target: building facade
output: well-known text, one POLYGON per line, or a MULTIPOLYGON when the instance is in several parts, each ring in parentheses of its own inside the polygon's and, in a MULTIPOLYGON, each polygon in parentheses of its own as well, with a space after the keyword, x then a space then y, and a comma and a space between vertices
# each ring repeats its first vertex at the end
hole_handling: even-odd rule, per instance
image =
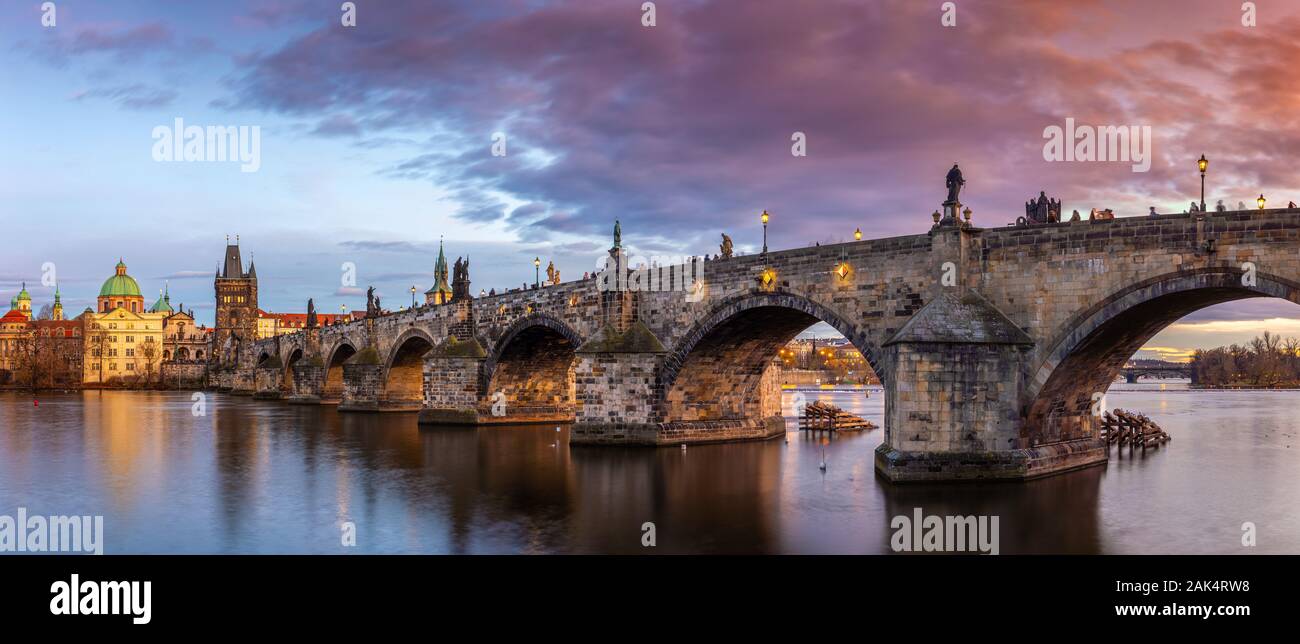
POLYGON ((83 384, 106 386, 147 386, 159 380, 164 349, 163 336, 164 321, 171 313, 162 294, 152 309, 146 310, 138 284, 128 273, 124 262, 119 260, 114 274, 105 281, 100 290, 95 311, 89 309, 80 316, 84 341, 83 384))
POLYGON ((0 320, 0 385, 16 385, 46 388, 57 387, 75 387, 80 383, 82 359, 82 331, 80 321, 64 320, 60 294, 57 288, 49 319, 33 319, 31 298, 24 285, 21 290, 11 301, 11 308, 0 320))

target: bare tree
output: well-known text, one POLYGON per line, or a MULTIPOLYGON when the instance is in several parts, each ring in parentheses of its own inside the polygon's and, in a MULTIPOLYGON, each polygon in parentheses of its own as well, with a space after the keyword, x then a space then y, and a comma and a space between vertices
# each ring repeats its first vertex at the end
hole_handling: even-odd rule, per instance
POLYGON ((138 357, 143 361, 144 371, 144 379, 146 385, 153 381, 154 369, 158 366, 160 359, 160 353, 161 349, 158 342, 157 344, 152 337, 148 338, 137 347, 138 353, 138 357))

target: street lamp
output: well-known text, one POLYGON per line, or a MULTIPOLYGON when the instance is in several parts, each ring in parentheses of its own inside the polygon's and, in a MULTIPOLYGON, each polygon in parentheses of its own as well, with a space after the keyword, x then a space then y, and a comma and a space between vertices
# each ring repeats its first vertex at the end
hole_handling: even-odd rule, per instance
POLYGON ((761 222, 763 226, 763 253, 766 254, 768 249, 767 244, 767 228, 770 216, 768 212, 764 209, 760 217, 761 222))
POLYGON ((535 288, 540 288, 540 258, 536 256, 534 260, 535 272, 535 288))
POLYGON ((861 228, 855 228, 854 235, 854 237, 856 241, 860 241, 862 238, 862 233, 860 229, 861 228))
POLYGON ((1265 209, 1266 201, 1265 197, 1261 194, 1257 200, 1258 208, 1261 210, 1265 209))
POLYGON ((411 306, 413 310, 416 306, 416 293, 417 289, 415 285, 412 285, 409 290, 410 290, 412 299, 412 304, 411 306))
POLYGON ((1203 213, 1206 209, 1205 198, 1205 177, 1208 166, 1208 161, 1203 153, 1197 163, 1201 179, 1201 192, 1200 209, 1203 213))

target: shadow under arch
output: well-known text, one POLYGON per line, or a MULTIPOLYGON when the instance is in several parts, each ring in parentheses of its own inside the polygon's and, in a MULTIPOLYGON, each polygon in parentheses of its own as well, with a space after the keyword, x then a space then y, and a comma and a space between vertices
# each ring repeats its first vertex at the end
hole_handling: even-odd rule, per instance
POLYGON ((424 357, 436 345, 433 339, 426 331, 414 326, 404 331, 394 343, 385 363, 384 401, 387 407, 409 408, 418 411, 423 401, 424 357))
POLYGON ((328 357, 325 363, 326 369, 325 380, 321 395, 322 403, 337 404, 341 400, 344 388, 343 364, 358 352, 349 340, 340 340, 329 350, 328 357))
POLYGON ((1125 287, 1071 318, 1047 346, 1051 347, 1043 357, 1029 367, 1023 396, 1021 437, 1023 446, 1095 436, 1096 424, 1092 409, 1094 394, 1104 394, 1121 372, 1126 361, 1155 335, 1178 319, 1205 307, 1237 300, 1261 297, 1276 297, 1300 304, 1300 283, 1263 272, 1255 272, 1250 284, 1242 270, 1229 267, 1208 267, 1164 274, 1125 287))
POLYGON ((666 422, 764 418, 780 415, 779 382, 763 380, 778 350, 816 322, 825 322, 834 328, 856 348, 883 382, 879 348, 867 338, 866 333, 832 308, 797 294, 777 291, 740 294, 721 302, 695 324, 675 345, 660 367, 657 380, 662 389, 661 416, 666 422))
POLYGON ((490 412, 480 414, 480 420, 492 422, 570 421, 574 420, 576 351, 583 339, 566 323, 546 313, 533 313, 513 321, 502 333, 484 362, 480 376, 480 397, 490 405, 496 392, 501 391, 505 404, 503 416, 490 412))
POLYGON ((295 391, 295 376, 293 370, 295 365, 303 356, 303 350, 299 347, 293 347, 288 358, 284 363, 281 385, 281 389, 282 393, 292 395, 295 391))

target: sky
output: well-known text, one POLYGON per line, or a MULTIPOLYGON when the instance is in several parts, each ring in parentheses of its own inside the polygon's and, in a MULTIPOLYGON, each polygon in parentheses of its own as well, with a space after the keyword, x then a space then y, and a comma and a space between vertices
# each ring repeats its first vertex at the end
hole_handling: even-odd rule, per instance
MULTIPOLYGON (((958 160, 968 183, 961 195, 981 227, 1010 224, 1041 189, 1062 200, 1064 211, 1112 208, 1120 216, 1182 211, 1200 195, 1195 158, 1209 157, 1206 203, 1249 204, 1262 192, 1276 205, 1300 198, 1300 81, 1300 2, 1255 1, 1253 26, 1243 26, 1242 3, 1211 0, 954 1, 956 25, 944 27, 942 3, 913 1, 659 0, 648 27, 642 0, 503 0, 443 1, 355 0, 355 26, 344 26, 340 0, 165 2, 55 0, 52 27, 41 1, 0 0, 0 277, 0 298, 9 299, 25 280, 38 308, 53 297, 41 278, 52 264, 69 311, 85 308, 121 256, 150 301, 164 287, 204 322, 213 320, 212 278, 229 234, 257 265, 262 309, 301 312, 310 296, 322 311, 363 308, 365 286, 373 284, 390 309, 430 286, 440 239, 450 258, 469 256, 474 291, 532 283, 534 256, 555 263, 567 280, 594 269, 618 219, 632 255, 675 256, 716 252, 720 232, 731 234, 740 252, 755 252, 763 241, 757 213, 770 211, 769 246, 779 249, 848 239, 855 227, 871 238, 923 233, 944 195, 943 174, 958 160), (1043 131, 1069 118, 1081 124, 1149 126, 1153 134, 1149 172, 1122 163, 1045 161, 1043 131), (155 128, 186 124, 259 128, 257 171, 230 161, 157 161, 155 128), (793 133, 805 135, 807 156, 791 155, 793 133), (356 285, 342 279, 348 263, 356 267, 356 285)), ((1266 329, 1300 337, 1300 307, 1281 300, 1252 300, 1205 308, 1161 332, 1138 357, 1185 358, 1190 349, 1243 341, 1266 329)))

